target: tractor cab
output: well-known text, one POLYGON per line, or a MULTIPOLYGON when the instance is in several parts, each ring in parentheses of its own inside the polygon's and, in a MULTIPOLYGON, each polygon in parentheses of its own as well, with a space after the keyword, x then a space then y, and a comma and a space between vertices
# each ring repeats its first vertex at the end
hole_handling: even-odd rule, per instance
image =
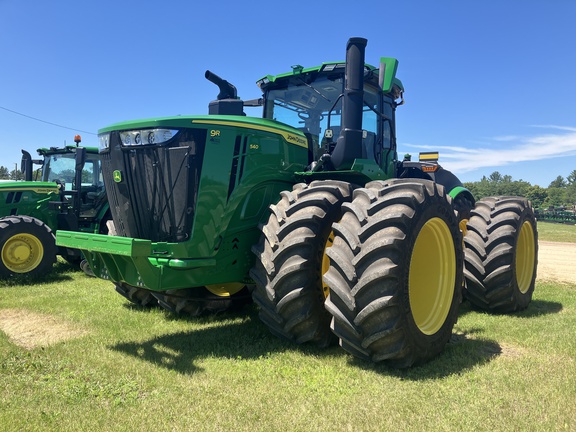
POLYGON ((97 147, 79 147, 80 137, 76 136, 77 144, 60 147, 38 148, 37 152, 41 159, 32 159, 29 153, 23 150, 22 170, 27 181, 40 181, 57 185, 59 198, 50 202, 51 206, 59 212, 59 226, 71 229, 92 231, 94 224, 98 225, 99 221, 107 207, 107 198, 104 186, 100 158, 97 147), (37 170, 33 170, 34 165, 40 166, 37 170))
MULTIPOLYGON (((348 169, 352 166, 353 160, 344 160, 336 166, 330 158, 337 145, 337 139, 342 135, 343 123, 342 112, 345 90, 345 63, 324 63, 320 66, 305 69, 301 66, 292 66, 292 72, 276 76, 268 75, 257 82, 264 94, 264 117, 287 124, 303 132, 308 139, 309 159, 308 171, 328 171, 348 169)), ((395 108, 402 103, 396 101, 402 97, 403 89, 402 83, 394 77, 397 64, 396 59, 382 58, 382 68, 377 68, 365 63, 362 74, 363 90, 361 110, 356 111, 360 118, 360 129, 359 140, 350 144, 357 148, 356 159, 366 159, 374 161, 383 171, 387 171, 391 159, 396 157, 395 128, 395 108), (383 89, 383 83, 387 83, 387 87, 383 89)))
POLYGON ((90 152, 86 152, 83 165, 81 171, 80 181, 78 185, 76 183, 76 167, 77 161, 76 152, 76 148, 72 146, 68 146, 62 149, 39 149, 38 152, 43 156, 42 167, 42 181, 49 182, 55 182, 60 186, 61 192, 66 198, 66 200, 73 204, 76 202, 76 196, 79 196, 78 202, 80 211, 80 216, 89 217, 90 215, 95 216, 98 210, 97 202, 106 201, 106 197, 100 164, 99 154, 94 151, 90 152), (79 194, 72 194, 69 192, 78 190, 79 194))

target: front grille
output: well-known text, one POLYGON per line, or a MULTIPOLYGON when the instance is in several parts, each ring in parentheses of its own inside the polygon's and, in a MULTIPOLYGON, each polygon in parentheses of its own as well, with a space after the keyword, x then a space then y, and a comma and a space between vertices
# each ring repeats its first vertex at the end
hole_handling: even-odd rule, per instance
POLYGON ((113 132, 110 137, 110 150, 102 155, 102 164, 104 177, 112 214, 118 235, 135 238, 147 239, 157 242, 180 242, 189 239, 195 211, 196 201, 206 135, 206 130, 186 129, 180 131, 167 143, 157 146, 121 146, 119 132, 113 132))

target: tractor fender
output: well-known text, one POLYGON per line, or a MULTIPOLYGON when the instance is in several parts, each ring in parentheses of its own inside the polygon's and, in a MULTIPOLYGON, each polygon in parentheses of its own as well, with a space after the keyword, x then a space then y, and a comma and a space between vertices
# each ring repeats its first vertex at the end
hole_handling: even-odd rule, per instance
POLYGON ((464 187, 462 183, 455 174, 439 165, 440 164, 426 162, 404 161, 401 166, 399 173, 399 178, 418 178, 431 180, 443 186, 453 200, 457 197, 465 198, 474 204, 475 199, 470 191, 464 187), (434 169, 430 169, 432 166, 434 169))

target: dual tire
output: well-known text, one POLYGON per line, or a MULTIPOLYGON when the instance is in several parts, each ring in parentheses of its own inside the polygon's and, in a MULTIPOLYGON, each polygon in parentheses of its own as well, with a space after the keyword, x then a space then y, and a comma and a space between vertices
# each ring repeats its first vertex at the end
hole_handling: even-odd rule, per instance
POLYGON ((252 249, 258 259, 250 274, 255 282, 252 295, 260 310, 260 318, 275 335, 299 343, 309 342, 325 347, 336 338, 345 350, 359 358, 402 368, 426 362, 441 352, 451 336, 463 295, 479 308, 493 312, 512 312, 525 309, 531 300, 534 289, 537 263, 537 232, 533 209, 526 199, 518 197, 489 197, 476 203, 452 201, 442 186, 430 181, 415 179, 395 179, 368 183, 365 187, 353 189, 347 183, 330 181, 296 185, 291 192, 283 192, 279 203, 270 207, 271 217, 262 227, 261 241, 252 249))
POLYGON ((464 239, 465 245, 465 273, 466 281, 465 298, 478 308, 495 313, 506 313, 520 311, 526 309, 531 301, 535 285, 538 249, 537 228, 533 210, 528 200, 520 197, 487 197, 477 202, 467 224, 467 233, 464 239))
POLYGON ((392 180, 372 182, 354 191, 348 183, 328 181, 295 186, 293 192, 283 192, 281 201, 271 208, 271 217, 263 227, 261 241, 254 249, 258 259, 251 275, 256 283, 252 296, 260 308, 260 317, 274 334, 299 343, 310 342, 323 347, 338 337, 343 348, 358 357, 375 361, 385 360, 393 366, 403 367, 427 360, 440 352, 452 333, 461 297, 463 257, 461 234, 452 206, 442 187, 432 182, 420 180, 392 180))
POLYGON ((324 277, 331 290, 326 306, 333 316, 331 327, 345 350, 360 358, 376 362, 383 361, 394 367, 406 367, 427 361, 439 353, 451 337, 452 329, 457 319, 461 296, 463 257, 461 235, 452 205, 443 188, 436 183, 424 181, 397 181, 373 182, 356 191, 352 203, 345 205, 342 220, 334 226, 335 236, 334 245, 326 252, 332 263, 324 277))

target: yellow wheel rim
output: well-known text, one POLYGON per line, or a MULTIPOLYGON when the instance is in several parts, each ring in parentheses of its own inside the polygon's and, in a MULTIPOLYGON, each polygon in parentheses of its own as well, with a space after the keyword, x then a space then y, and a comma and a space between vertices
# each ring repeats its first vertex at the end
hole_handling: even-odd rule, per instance
POLYGON ((415 323, 421 332, 427 335, 433 335, 440 329, 445 322, 451 307, 454 291, 456 271, 455 247, 451 233, 446 223, 441 218, 431 218, 422 228, 417 237, 411 257, 409 273, 409 300, 412 313, 415 323))
POLYGON ((527 293, 531 285, 533 276, 536 250, 534 231, 530 222, 526 221, 521 227, 516 248, 516 254, 515 267, 516 275, 519 291, 523 294, 527 293))
POLYGON ((467 227, 468 219, 462 219, 459 223, 459 227, 463 235, 463 238, 467 233, 467 227))
POLYGON ((235 294, 241 290, 245 285, 241 283, 229 283, 225 284, 221 284, 207 285, 206 287, 208 291, 217 296, 222 297, 229 297, 235 294))
POLYGON ((36 237, 30 234, 18 234, 9 238, 2 247, 1 256, 3 265, 10 271, 16 273, 27 273, 35 269, 41 263, 44 253, 44 249, 40 240, 36 237))
MULTIPOLYGON (((321 268, 321 272, 323 276, 329 269, 330 265, 330 259, 326 254, 326 250, 333 245, 334 239, 334 233, 335 232, 331 231, 326 242, 324 247, 321 268)), ((329 286, 324 282, 324 278, 322 278, 322 288, 325 300, 329 296, 329 286)))

